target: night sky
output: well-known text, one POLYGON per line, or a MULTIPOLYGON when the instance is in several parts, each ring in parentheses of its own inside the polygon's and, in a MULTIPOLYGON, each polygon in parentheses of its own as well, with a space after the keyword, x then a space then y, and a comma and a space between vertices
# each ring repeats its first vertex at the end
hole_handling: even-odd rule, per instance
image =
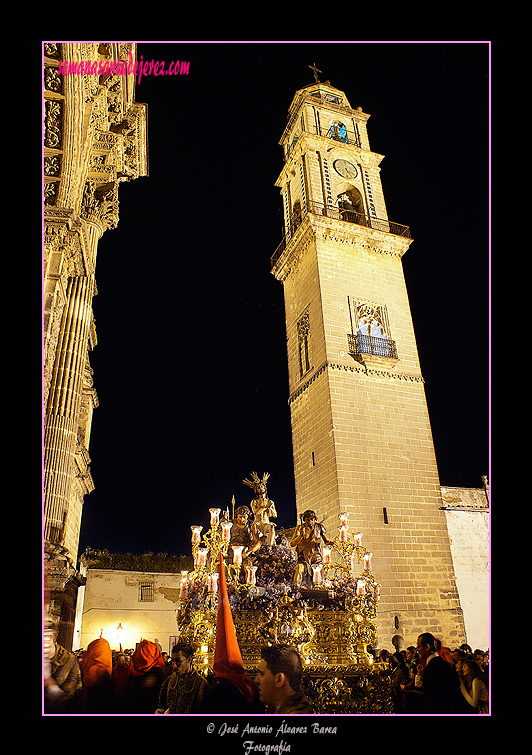
POLYGON ((280 192, 274 185, 284 163, 279 140, 286 124, 288 108, 296 91, 313 82, 312 63, 322 70, 320 78, 345 92, 352 106, 370 114, 368 130, 372 151, 382 154, 381 177, 390 220, 410 227, 414 241, 403 260, 442 485, 481 487, 481 476, 489 473, 489 43, 297 43, 138 43, 139 59, 190 62, 189 75, 142 78, 134 99, 148 104, 149 176, 119 185, 120 217, 118 229, 106 231, 99 245, 96 275, 98 292, 93 301, 98 343, 90 357, 100 406, 95 410, 89 451, 95 490, 85 499, 80 546, 119 552, 190 554, 190 525, 201 524, 208 530, 209 508, 249 504, 253 492, 241 482, 254 470, 271 474, 267 492, 278 508, 278 527, 291 527, 296 521, 282 284, 271 275, 269 260, 282 238, 283 217, 280 192))

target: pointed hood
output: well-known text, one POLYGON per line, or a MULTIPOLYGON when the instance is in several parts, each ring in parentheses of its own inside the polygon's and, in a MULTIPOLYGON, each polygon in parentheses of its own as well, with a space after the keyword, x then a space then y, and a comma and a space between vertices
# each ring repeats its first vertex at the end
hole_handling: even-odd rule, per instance
POLYGON ((219 563, 218 596, 218 607, 215 648, 213 669, 216 677, 227 679, 239 688, 247 702, 251 702, 256 693, 256 688, 254 683, 248 676, 243 664, 241 653, 239 647, 228 597, 223 556, 220 552, 219 563))

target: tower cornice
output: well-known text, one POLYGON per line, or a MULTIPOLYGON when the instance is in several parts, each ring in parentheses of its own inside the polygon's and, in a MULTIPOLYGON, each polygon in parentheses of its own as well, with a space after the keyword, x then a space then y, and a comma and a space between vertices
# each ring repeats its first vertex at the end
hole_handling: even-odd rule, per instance
MULTIPOLYGON (((401 236, 376 228, 368 227, 333 218, 323 217, 307 212, 301 224, 278 257, 272 260, 272 273, 278 280, 283 281, 288 277, 297 266, 302 255, 312 242, 332 242, 348 246, 353 246, 371 253, 400 259, 406 252, 413 240, 408 236, 401 236)), ((389 221, 380 221, 385 224, 389 221)))

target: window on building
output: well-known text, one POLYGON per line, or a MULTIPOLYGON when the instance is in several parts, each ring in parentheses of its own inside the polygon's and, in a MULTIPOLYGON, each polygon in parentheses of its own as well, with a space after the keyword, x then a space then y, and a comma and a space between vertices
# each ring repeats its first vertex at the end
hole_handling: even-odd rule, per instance
POLYGON ((307 311, 299 320, 297 324, 300 377, 310 370, 310 347, 309 343, 310 325, 309 313, 307 311))
POLYGON ((397 351, 395 341, 392 341, 386 305, 355 299, 348 298, 352 332, 349 338, 349 353, 357 360, 364 354, 397 359, 397 351))
POLYGON ((139 583, 139 593, 138 598, 139 602, 152 602, 155 600, 154 593, 154 584, 149 582, 139 583))

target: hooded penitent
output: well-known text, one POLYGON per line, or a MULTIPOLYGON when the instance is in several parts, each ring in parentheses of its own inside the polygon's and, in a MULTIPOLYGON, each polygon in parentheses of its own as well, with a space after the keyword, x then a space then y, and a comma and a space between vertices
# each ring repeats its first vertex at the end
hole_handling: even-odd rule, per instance
POLYGON ((103 638, 98 638, 89 644, 84 654, 80 665, 82 670, 84 686, 87 687, 97 684, 106 674, 111 675, 112 671, 112 654, 110 646, 107 640, 103 638))
POLYGON ((158 646, 154 643, 148 640, 142 640, 138 644, 131 658, 129 669, 129 676, 141 676, 147 673, 154 668, 165 668, 165 664, 164 659, 158 646))

